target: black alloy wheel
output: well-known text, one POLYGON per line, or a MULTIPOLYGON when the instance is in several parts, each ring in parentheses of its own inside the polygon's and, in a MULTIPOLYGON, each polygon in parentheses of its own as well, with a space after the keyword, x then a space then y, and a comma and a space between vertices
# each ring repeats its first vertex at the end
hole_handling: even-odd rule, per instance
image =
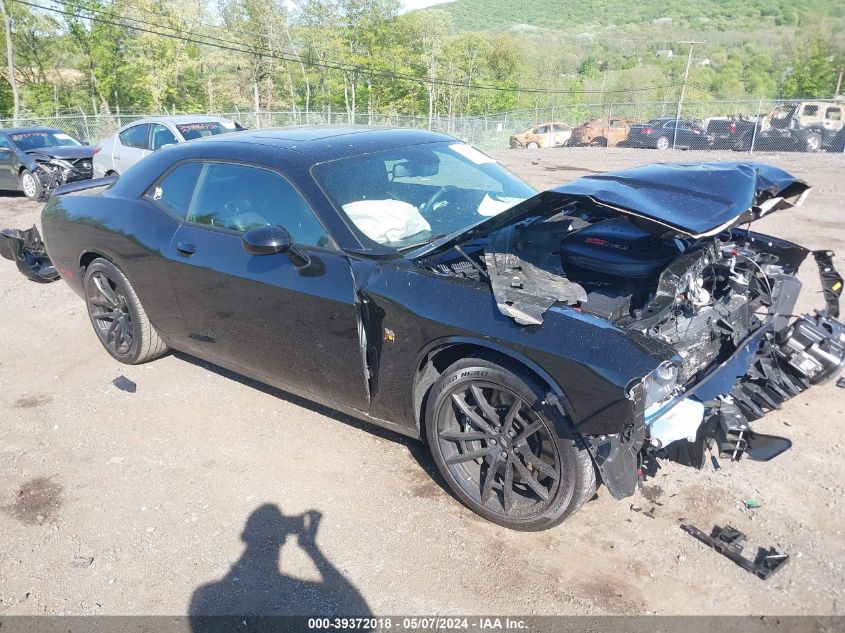
POLYGON ((439 469, 459 499, 474 511, 488 519, 514 529, 535 530, 550 527, 566 518, 595 493, 595 477, 591 459, 566 419, 554 420, 555 412, 536 406, 544 394, 530 374, 482 359, 464 359, 447 368, 433 388, 428 402, 427 437, 439 469))
POLYGON ((103 344, 115 357, 127 354, 132 346, 134 331, 132 316, 126 298, 121 292, 114 280, 104 272, 97 271, 91 275, 87 293, 88 304, 98 309, 91 312, 90 316, 98 336, 103 344))
POLYGON ((95 259, 85 271, 84 283, 86 303, 92 325, 101 343, 114 358, 123 363, 130 364, 138 364, 162 356, 168 349, 151 324, 135 292, 125 275, 112 263, 104 259, 95 259))

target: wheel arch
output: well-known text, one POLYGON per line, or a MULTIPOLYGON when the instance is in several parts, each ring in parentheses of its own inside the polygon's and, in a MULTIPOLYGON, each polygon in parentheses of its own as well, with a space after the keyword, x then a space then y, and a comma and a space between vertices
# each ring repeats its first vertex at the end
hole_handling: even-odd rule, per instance
POLYGON ((84 272, 93 261, 97 259, 104 259, 108 261, 119 268, 120 268, 113 257, 108 254, 104 253, 102 249, 89 248, 84 250, 79 256, 78 267, 82 278, 84 276, 84 272))
POLYGON ((425 438, 425 406, 428 394, 437 379, 448 366, 462 358, 497 356, 508 362, 516 364, 534 376, 543 386, 546 391, 556 396, 567 415, 572 416, 573 409, 564 391, 554 378, 533 360, 514 350, 490 341, 475 339, 467 337, 450 337, 430 343, 418 355, 412 388, 412 398, 417 429, 421 437, 425 438))

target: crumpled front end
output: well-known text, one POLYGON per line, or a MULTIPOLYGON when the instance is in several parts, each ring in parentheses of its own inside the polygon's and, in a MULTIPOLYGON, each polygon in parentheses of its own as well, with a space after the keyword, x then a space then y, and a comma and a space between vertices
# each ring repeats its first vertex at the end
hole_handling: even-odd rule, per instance
POLYGON ((34 155, 36 165, 33 173, 40 180, 45 196, 49 197, 56 188, 66 184, 89 180, 93 177, 93 157, 71 158, 65 158, 34 155))
MULTIPOLYGON (((707 456, 768 461, 791 447, 789 439, 759 433, 753 430, 752 422, 814 385, 833 380, 845 366, 845 325, 838 320, 842 278, 833 265, 833 252, 816 250, 813 255, 818 265, 827 306, 811 315, 793 316, 801 283, 792 275, 775 272, 766 276, 768 295, 762 303, 766 311, 756 326, 750 329, 727 358, 708 367, 688 384, 662 390, 660 400, 649 403, 644 412, 644 438, 640 456, 640 467, 647 471, 656 469, 661 457, 699 468, 704 466, 707 456)), ((758 245, 759 254, 772 255, 775 250, 789 248, 793 256, 803 248, 771 238, 758 245)), ((689 355, 677 373, 690 372, 700 361, 689 355)), ((654 376, 644 380, 644 391, 656 389, 654 376)), ((759 269, 762 276, 773 272, 770 265, 759 269)), ((694 345, 708 336, 698 331, 694 345)), ((732 327, 725 316, 719 326, 732 327)))
MULTIPOLYGON (((657 165, 584 178, 539 195, 471 234, 450 271, 464 265, 469 273, 488 279, 498 311, 527 328, 542 328, 550 310, 562 307, 605 321, 613 331, 624 331, 634 344, 668 351, 649 373, 635 375, 624 389, 636 416, 623 422, 604 415, 604 424, 577 427, 586 440, 605 484, 616 498, 635 493, 638 475, 656 466, 661 457, 701 467, 709 451, 734 458, 770 459, 790 447, 788 440, 755 433, 750 423, 811 386, 832 378, 841 371, 845 354, 845 327, 838 319, 842 282, 830 251, 815 251, 827 306, 813 315, 794 316, 802 285, 796 273, 812 251, 785 240, 749 231, 746 225, 768 214, 802 204, 809 186, 782 170, 763 164, 708 163, 657 165)), ((614 353, 609 349, 596 349, 595 354, 614 353)))

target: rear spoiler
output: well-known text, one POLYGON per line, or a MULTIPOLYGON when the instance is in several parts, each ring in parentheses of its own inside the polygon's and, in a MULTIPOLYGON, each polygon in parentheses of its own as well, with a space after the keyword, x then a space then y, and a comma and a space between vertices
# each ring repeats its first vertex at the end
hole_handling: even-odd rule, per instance
POLYGON ((55 188, 48 196, 51 197, 61 195, 73 194, 93 189, 106 187, 111 185, 118 180, 119 176, 113 175, 94 179, 78 181, 61 185, 55 188))

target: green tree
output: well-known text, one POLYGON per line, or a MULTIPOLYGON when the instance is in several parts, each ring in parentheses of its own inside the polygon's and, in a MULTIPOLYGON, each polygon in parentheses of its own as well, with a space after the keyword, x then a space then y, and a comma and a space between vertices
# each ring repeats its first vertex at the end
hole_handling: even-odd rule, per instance
POLYGON ((782 96, 788 98, 815 97, 831 96, 835 88, 835 69, 842 65, 843 57, 842 52, 836 50, 830 38, 818 34, 807 39, 805 43, 795 50, 791 65, 792 70, 787 77, 782 86, 782 96))

